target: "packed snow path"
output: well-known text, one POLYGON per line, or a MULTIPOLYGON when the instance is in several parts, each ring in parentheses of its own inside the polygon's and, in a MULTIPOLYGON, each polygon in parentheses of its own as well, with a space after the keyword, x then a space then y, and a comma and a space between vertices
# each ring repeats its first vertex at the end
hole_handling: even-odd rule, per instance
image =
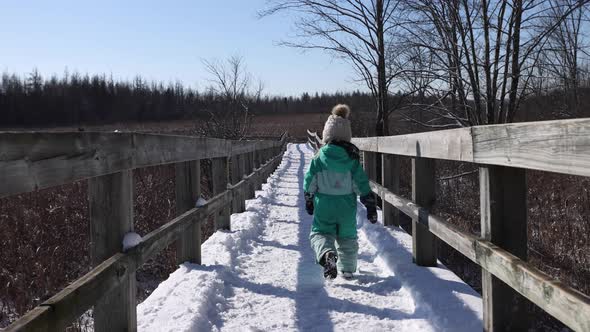
POLYGON ((400 229, 386 229, 381 225, 364 222, 364 210, 359 203, 358 223, 359 231, 359 270, 354 280, 337 279, 330 281, 324 281, 321 267, 315 264, 308 237, 313 218, 305 213, 302 189, 304 172, 313 155, 313 151, 305 144, 289 144, 281 164, 253 200, 247 201, 247 212, 232 215, 232 231, 216 233, 202 245, 203 265, 183 264, 142 303, 138 306, 138 330, 143 331, 404 331, 482 331, 482 305, 480 296, 456 276, 441 265, 436 268, 418 267, 411 262, 411 237, 400 229))

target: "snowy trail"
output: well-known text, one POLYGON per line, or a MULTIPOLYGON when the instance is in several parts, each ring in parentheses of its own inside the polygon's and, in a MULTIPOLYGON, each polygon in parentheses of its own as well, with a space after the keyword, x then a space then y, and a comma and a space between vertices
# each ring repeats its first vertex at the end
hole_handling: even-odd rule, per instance
POLYGON ((417 267, 411 261, 411 237, 402 231, 363 222, 364 209, 359 204, 359 272, 354 280, 337 279, 332 281, 324 281, 320 265, 315 264, 308 237, 312 220, 305 212, 302 191, 303 175, 314 153, 307 145, 290 144, 285 153, 282 163, 254 199, 247 202, 247 212, 232 216, 232 231, 216 233, 203 244, 203 266, 184 264, 154 291, 138 308, 138 329, 143 331, 346 331, 362 329, 368 331, 473 331, 482 329, 481 299, 478 294, 442 265, 436 268, 417 267))

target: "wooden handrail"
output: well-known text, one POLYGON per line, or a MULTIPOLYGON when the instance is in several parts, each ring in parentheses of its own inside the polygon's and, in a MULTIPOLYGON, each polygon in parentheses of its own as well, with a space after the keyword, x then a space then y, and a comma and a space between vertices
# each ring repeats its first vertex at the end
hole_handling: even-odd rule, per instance
POLYGON ((448 223, 442 218, 431 214, 425 209, 411 201, 393 193, 371 180, 371 189, 384 200, 388 202, 410 217, 415 218, 431 232, 450 246, 486 270, 490 272, 538 306, 576 331, 590 331, 590 298, 568 286, 564 285, 531 265, 488 241, 482 240, 471 234, 463 231, 448 223))
MULTIPOLYGON (((255 141, 238 141, 234 142, 214 139, 198 139, 187 137, 159 135, 123 134, 89 134, 67 133, 62 135, 27 133, 21 135, 0 133, 0 147, 6 147, 0 155, 0 170, 9 163, 29 162, 34 163, 49 160, 49 164, 43 164, 45 169, 56 170, 55 166, 75 158, 92 163, 90 155, 113 160, 115 164, 100 170, 82 174, 85 178, 90 174, 97 177, 104 170, 111 172, 115 170, 124 171, 131 168, 163 163, 182 162, 215 157, 243 157, 249 154, 257 158, 249 158, 248 167, 244 164, 241 170, 249 173, 238 182, 218 194, 201 207, 190 209, 164 225, 144 236, 141 243, 125 252, 118 252, 95 267, 89 272, 46 301, 24 315, 8 327, 5 331, 46 331, 63 330, 75 319, 102 300, 129 287, 135 287, 135 282, 129 283, 129 279, 141 265, 151 257, 181 238, 187 239, 191 242, 201 243, 200 234, 195 239, 188 230, 198 227, 199 223, 208 217, 224 210, 235 200, 242 200, 253 196, 252 188, 260 186, 262 181, 271 174, 280 162, 287 143, 288 134, 282 134, 280 140, 267 142, 255 141), (10 143, 8 137, 26 138, 15 144, 10 143), (114 144, 118 142, 125 153, 118 153, 114 144), (50 144, 48 138, 55 138, 63 144, 50 144), (162 156, 158 156, 154 149, 163 148, 162 156), (75 138, 73 143, 67 142, 67 138, 75 138), (179 143, 178 148, 174 148, 175 143, 179 143), (255 159, 259 160, 262 164, 257 163, 255 159), (87 151, 94 151, 91 155, 87 151)), ((60 177, 59 181, 51 182, 70 181, 81 174, 60 177)), ((135 298, 131 298, 127 305, 135 308, 135 298)), ((123 324, 136 324, 133 319, 123 324)), ((115 317, 115 319, 130 319, 127 317, 115 317)), ((1 193, 11 192, 6 190, 1 193)))
MULTIPOLYGON (((352 138, 352 142, 362 151, 365 170, 372 170, 375 166, 374 154, 382 154, 384 165, 398 165, 397 156, 412 157, 413 201, 403 198, 381 184, 371 181, 371 189, 387 204, 412 217, 413 255, 417 265, 436 266, 435 240, 423 233, 424 229, 442 240, 480 266, 483 274, 484 329, 490 331, 497 329, 518 329, 527 325, 512 325, 526 319, 518 314, 524 312, 524 303, 516 298, 517 292, 571 328, 578 331, 590 331, 590 297, 552 278, 526 262, 527 243, 526 222, 526 185, 524 169, 532 169, 584 176, 590 176, 590 118, 482 126, 385 137, 352 138), (429 205, 435 197, 425 199, 421 195, 434 193, 434 163, 436 159, 475 163, 480 164, 480 184, 482 228, 482 239, 462 231, 438 217, 429 213, 429 209, 415 203, 422 200, 429 205), (494 278, 501 280, 504 284, 497 282, 494 278)), ((399 166, 383 170, 383 182, 397 189, 399 181, 399 166)), ((317 150, 321 144, 316 133, 308 131, 308 143, 317 150)), ((393 214, 384 212, 384 218, 393 219, 393 214)), ((385 225, 396 224, 390 220, 384 220, 385 225)), ((369 177, 375 179, 374 173, 368 171, 369 177)))
POLYGON ((442 159, 493 165, 505 166, 548 171, 574 175, 590 176, 590 118, 563 120, 480 126, 395 136, 358 138, 353 138, 352 142, 364 151, 424 158, 442 159))
POLYGON ((311 132, 308 130, 307 129, 308 138, 308 142, 313 148, 317 150, 318 149, 323 145, 323 142, 321 138, 315 132, 311 132))
POLYGON ((0 132, 0 198, 12 195, 51 187, 107 174, 115 173, 126 170, 193 160, 226 157, 260 150, 280 147, 284 142, 286 136, 282 135, 279 141, 234 141, 218 139, 183 136, 130 133, 82 132, 47 133, 43 132, 0 132))

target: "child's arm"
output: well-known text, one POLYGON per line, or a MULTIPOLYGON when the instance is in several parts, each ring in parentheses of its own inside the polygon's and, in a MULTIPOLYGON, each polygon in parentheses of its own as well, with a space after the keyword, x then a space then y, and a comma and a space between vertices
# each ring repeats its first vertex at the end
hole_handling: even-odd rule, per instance
POLYGON ((358 161, 355 161, 352 170, 352 174, 353 180, 355 187, 355 191, 358 195, 362 197, 367 195, 372 192, 369 184, 369 180, 364 170, 358 161))
POLYGON ((353 167, 352 173, 354 182, 362 204, 366 207, 367 211, 367 219, 372 223, 377 222, 376 201, 374 195, 371 190, 368 177, 358 161, 357 161, 353 167))
POLYGON ((309 168, 304 177, 304 195, 306 203, 306 210, 309 215, 312 215, 314 211, 314 205, 313 203, 314 193, 317 192, 317 184, 316 173, 318 172, 316 163, 314 158, 311 162, 309 168))
POLYGON ((304 192, 307 193, 313 194, 313 193, 317 192, 318 189, 316 175, 318 171, 318 166, 316 162, 316 161, 315 157, 311 162, 309 167, 304 177, 304 192))

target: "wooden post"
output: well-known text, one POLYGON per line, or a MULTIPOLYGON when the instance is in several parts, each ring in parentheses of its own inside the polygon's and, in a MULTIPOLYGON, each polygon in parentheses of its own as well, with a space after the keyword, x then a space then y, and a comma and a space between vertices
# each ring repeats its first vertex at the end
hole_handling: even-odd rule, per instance
POLYGON ((261 157, 261 165, 265 164, 267 160, 267 149, 263 149, 260 151, 261 157))
MULTIPOLYGON (((263 150, 263 156, 264 156, 263 160, 263 164, 266 164, 270 159, 271 151, 270 149, 267 149, 263 150)), ((263 183, 267 183, 268 181, 268 176, 270 175, 264 174, 261 180, 261 184, 263 183)))
POLYGON ((257 151, 253 151, 251 152, 252 164, 253 170, 257 168, 258 167, 257 156, 257 151))
MULTIPOLYGON (((239 172, 240 176, 239 180, 240 182, 247 173, 248 173, 246 169, 247 169, 246 164, 247 155, 245 154, 241 154, 238 159, 239 167, 239 172)), ((240 193, 239 208, 238 212, 240 213, 245 211, 246 208, 245 201, 247 198, 246 190, 242 190, 240 193)))
MULTIPOLYGON (((262 150, 256 150, 255 153, 255 164, 257 169, 259 169, 262 165, 262 150)), ((260 177, 260 173, 257 173, 256 177, 255 175, 255 182, 256 182, 255 186, 255 190, 261 190, 262 186, 262 182, 260 177)))
MULTIPOLYGON (((527 191, 525 170, 521 169, 498 166, 480 167, 481 237, 522 259, 527 261, 527 208, 526 195, 527 191)), ((526 306, 526 299, 514 290, 488 272, 482 269, 482 285, 484 324, 484 331, 525 331, 529 329, 530 323, 527 319, 526 306)))
MULTIPOLYGON (((200 160, 178 163, 175 166, 175 183, 176 205, 176 215, 178 216, 187 211, 195 207, 196 202, 199 198, 201 193, 200 182, 200 160)), ((191 227, 178 239, 176 257, 179 264, 187 261, 191 263, 201 264, 201 225, 197 223, 191 227)))
MULTIPOLYGON (((223 192, 227 190, 228 178, 229 178, 228 165, 228 157, 212 158, 211 161, 212 174, 211 178, 213 186, 213 196, 223 192)), ((215 230, 221 229, 230 230, 230 205, 220 211, 218 215, 215 218, 215 230)))
POLYGON ((369 179, 374 181, 376 178, 376 153, 371 152, 363 151, 363 167, 369 179))
MULTIPOLYGON (((247 154, 247 170, 248 175, 252 174, 255 168, 255 163, 254 152, 251 152, 247 154)), ((253 183, 249 183, 248 188, 248 198, 251 199, 255 197, 255 186, 253 183)))
MULTIPOLYGON (((435 196, 435 160, 424 158, 412 158, 412 196, 414 203, 424 208, 419 213, 420 220, 428 220, 429 209, 434 205, 435 196)), ((422 266, 437 266, 436 247, 436 237, 423 225, 419 223, 417 218, 413 218, 412 223, 413 253, 413 259, 416 264, 422 266)))
MULTIPOLYGON (((231 184, 235 185, 241 180, 241 176, 239 164, 239 155, 233 155, 231 158, 231 165, 230 169, 231 173, 231 184)), ((240 192, 234 191, 232 200, 231 209, 231 213, 239 213, 240 202, 241 198, 240 197, 240 192)))
MULTIPOLYGON (((398 156, 390 154, 382 154, 382 172, 383 186, 394 193, 399 194, 399 184, 400 164, 398 156)), ((399 210, 395 208, 389 203, 382 199, 383 205, 383 222, 385 226, 400 226, 399 217, 399 210)))
MULTIPOLYGON (((90 236, 91 242, 90 249, 92 266, 95 266, 117 253, 122 251, 122 244, 125 233, 133 231, 133 178, 131 170, 92 178, 88 182, 88 190, 90 221, 90 236)), ((94 331, 136 331, 137 327, 136 312, 136 286, 135 271, 129 271, 128 275, 118 288, 101 298, 94 306, 94 331)))

